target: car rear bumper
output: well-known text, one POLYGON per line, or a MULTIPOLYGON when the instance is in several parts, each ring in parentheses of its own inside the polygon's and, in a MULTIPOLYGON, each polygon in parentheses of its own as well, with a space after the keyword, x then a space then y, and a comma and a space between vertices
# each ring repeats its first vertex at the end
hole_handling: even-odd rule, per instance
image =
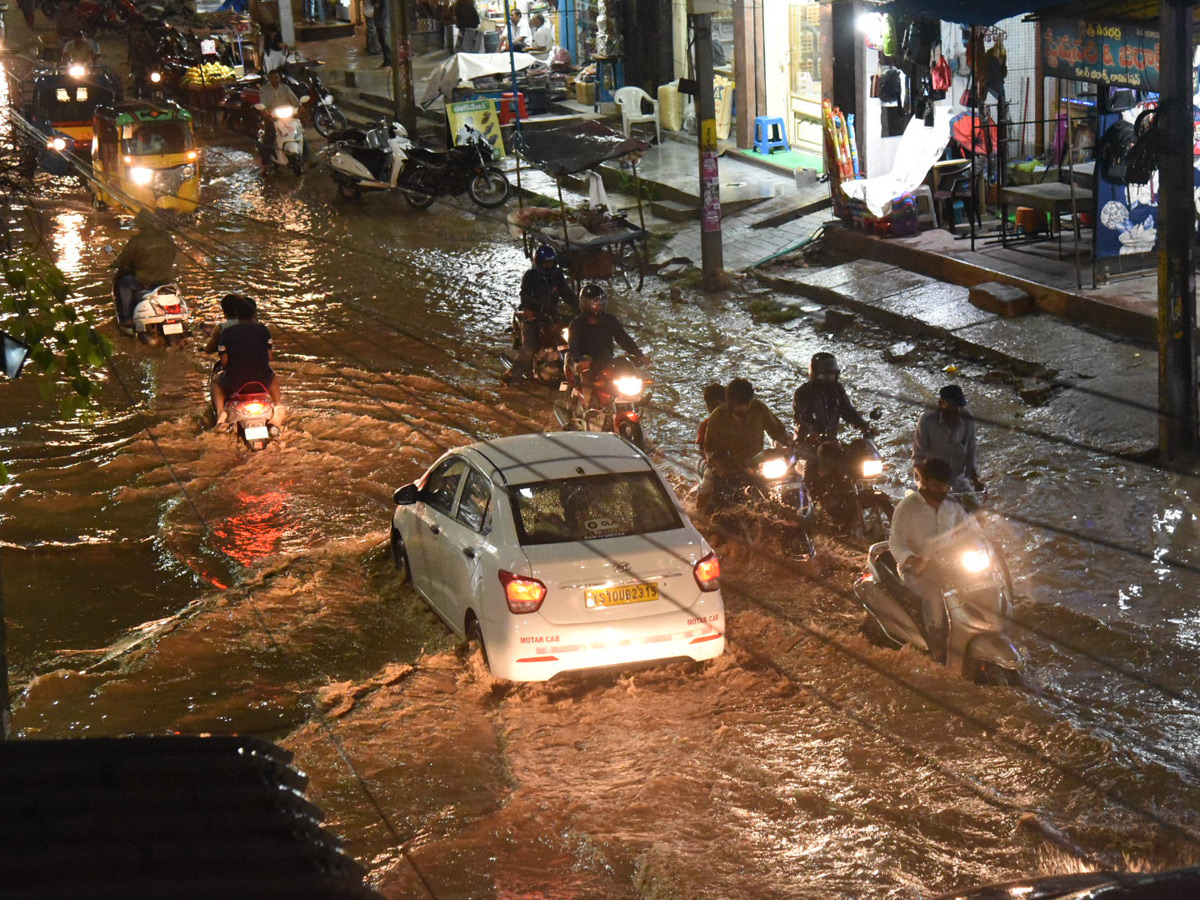
POLYGON ((508 630, 490 638, 485 624, 484 636, 490 669, 496 677, 514 681, 543 681, 565 672, 676 658, 688 658, 698 661, 716 658, 725 651, 725 616, 719 594, 714 592, 687 610, 679 610, 651 617, 603 624, 562 626, 528 623, 532 628, 508 630))

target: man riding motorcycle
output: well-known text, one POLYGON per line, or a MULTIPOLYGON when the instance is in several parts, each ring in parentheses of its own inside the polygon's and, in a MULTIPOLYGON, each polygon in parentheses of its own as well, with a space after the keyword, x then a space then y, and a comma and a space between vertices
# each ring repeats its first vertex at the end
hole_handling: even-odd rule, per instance
POLYGON ((615 358, 614 342, 638 361, 638 365, 645 365, 647 360, 616 316, 607 312, 607 294, 603 286, 589 282, 580 290, 579 301, 581 312, 569 325, 568 358, 582 394, 585 409, 591 406, 596 375, 615 358))
POLYGON ((763 402, 755 398, 753 385, 744 378, 734 378, 726 389, 726 400, 708 418, 704 436, 703 450, 707 467, 697 491, 697 511, 706 514, 718 480, 738 481, 752 468, 754 458, 763 450, 764 435, 780 443, 789 443, 791 437, 783 424, 763 402))
POLYGON ((580 310, 579 302, 567 284, 563 271, 558 267, 556 250, 548 245, 542 245, 535 252, 533 265, 524 275, 521 283, 519 316, 521 321, 521 341, 513 367, 501 377, 504 384, 529 377, 536 352, 540 349, 542 331, 546 321, 557 322, 559 303, 566 303, 578 314, 580 310))
POLYGON ((950 468, 944 460, 931 458, 916 467, 918 491, 908 495, 895 507, 888 544, 903 584, 920 597, 927 641, 933 659, 945 663, 948 626, 942 588, 943 575, 936 561, 937 553, 966 532, 979 532, 977 521, 958 501, 950 497, 950 468))
POLYGON ((810 361, 808 381, 798 387, 793 396, 794 432, 799 451, 810 463, 814 461, 818 464, 810 468, 810 483, 815 493, 821 494, 820 469, 832 470, 841 463, 841 449, 837 439, 842 419, 868 436, 878 433, 854 407, 839 380, 840 368, 833 353, 821 351, 813 355, 810 361))
POLYGON ((117 270, 118 315, 119 325, 126 326, 131 322, 137 301, 141 295, 157 286, 174 282, 175 264, 178 250, 170 234, 159 226, 153 214, 148 210, 142 209, 133 220, 138 229, 112 264, 117 270))
MULTIPOLYGON (((262 115, 271 123, 272 111, 280 107, 289 107, 298 112, 302 103, 287 84, 283 83, 280 69, 272 69, 267 76, 267 82, 261 86, 259 102, 262 108, 262 115)), ((264 166, 269 166, 276 154, 276 129, 272 126, 264 129, 264 138, 259 148, 261 160, 264 166)))
POLYGON ((974 418, 966 408, 968 402, 960 386, 951 384, 942 388, 939 393, 938 409, 925 412, 919 419, 913 441, 912 460, 915 467, 932 458, 942 459, 949 465, 951 490, 966 493, 983 491, 985 486, 978 473, 976 459, 976 427, 974 418))

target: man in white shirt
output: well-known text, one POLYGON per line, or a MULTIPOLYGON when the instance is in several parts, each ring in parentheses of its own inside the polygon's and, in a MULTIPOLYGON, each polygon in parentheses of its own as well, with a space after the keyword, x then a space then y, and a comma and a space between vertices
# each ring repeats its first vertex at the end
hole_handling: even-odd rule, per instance
POLYGON ((530 25, 523 17, 520 9, 514 8, 510 10, 510 23, 501 42, 500 49, 506 51, 509 47, 510 35, 513 51, 524 52, 528 47, 531 35, 530 25))
POLYGON ((943 577, 936 556, 965 532, 978 534, 978 524, 959 502, 949 497, 951 474, 949 466, 944 460, 932 458, 917 466, 918 491, 907 496, 897 505, 893 515, 888 548, 896 562, 902 582, 921 598, 923 619, 931 655, 936 661, 944 663, 948 628, 942 594, 943 577))
POLYGON ((531 18, 531 38, 528 46, 531 53, 538 54, 543 54, 548 52, 553 43, 553 33, 542 14, 536 12, 531 18))

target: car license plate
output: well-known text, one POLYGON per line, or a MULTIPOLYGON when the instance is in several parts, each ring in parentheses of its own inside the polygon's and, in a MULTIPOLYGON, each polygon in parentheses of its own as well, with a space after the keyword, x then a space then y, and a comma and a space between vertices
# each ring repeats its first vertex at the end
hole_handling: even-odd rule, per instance
POLYGON ((182 323, 176 322, 163 323, 162 330, 164 334, 179 334, 183 332, 183 327, 182 323))
POLYGON ((265 426, 252 426, 244 428, 244 433, 245 439, 250 441, 257 440, 264 440, 268 438, 268 428, 265 426))
POLYGON ((592 608, 613 606, 658 600, 659 596, 658 586, 656 582, 617 585, 607 588, 585 591, 585 604, 587 608, 592 608))

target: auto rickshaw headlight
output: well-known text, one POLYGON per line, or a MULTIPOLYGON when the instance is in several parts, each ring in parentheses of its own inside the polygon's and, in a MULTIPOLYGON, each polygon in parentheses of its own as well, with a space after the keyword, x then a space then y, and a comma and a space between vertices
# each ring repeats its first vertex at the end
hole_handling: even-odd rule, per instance
POLYGON ((183 178, 192 178, 196 174, 195 167, 191 165, 186 165, 181 168, 180 173, 183 178))
POLYGON ((72 78, 83 78, 87 73, 86 67, 80 64, 71 64, 68 69, 68 73, 72 78))
POLYGON ((129 177, 132 182, 137 185, 147 185, 153 180, 154 174, 154 170, 146 167, 132 167, 129 171, 129 177))
POLYGON ((63 151, 66 149, 67 143, 66 139, 62 137, 51 137, 47 143, 47 148, 58 151, 63 151))

